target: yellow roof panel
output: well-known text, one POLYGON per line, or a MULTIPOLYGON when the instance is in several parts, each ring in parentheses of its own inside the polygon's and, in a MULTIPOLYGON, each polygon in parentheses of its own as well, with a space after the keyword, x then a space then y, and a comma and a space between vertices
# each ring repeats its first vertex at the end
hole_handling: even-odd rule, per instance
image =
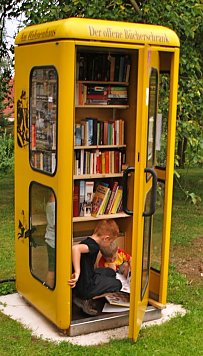
POLYGON ((66 19, 29 26, 19 32, 15 40, 15 45, 21 45, 30 43, 43 42, 52 40, 69 39, 91 40, 98 41, 130 43, 135 43, 142 44, 144 43, 168 46, 174 46, 179 47, 179 40, 175 32, 167 28, 162 26, 143 24, 123 22, 91 19, 83 18, 69 18, 66 19))

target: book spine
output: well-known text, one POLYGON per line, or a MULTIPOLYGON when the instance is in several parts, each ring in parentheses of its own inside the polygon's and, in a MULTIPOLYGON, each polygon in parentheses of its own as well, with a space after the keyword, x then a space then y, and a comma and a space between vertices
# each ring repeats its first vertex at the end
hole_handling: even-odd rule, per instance
POLYGON ((113 185, 111 193, 108 204, 107 205, 105 212, 105 214, 108 214, 111 208, 113 203, 114 197, 115 196, 118 185, 118 183, 116 180, 113 185))
POLYGON ((75 124, 75 144, 76 146, 80 146, 81 144, 81 125, 79 124, 75 124))
POLYGON ((31 145, 32 149, 35 149, 36 147, 36 124, 32 124, 32 144, 31 145))
POLYGON ((122 198, 122 187, 119 187, 116 194, 113 205, 110 211, 111 214, 115 214, 117 211, 119 205, 122 198))
POLYGON ((76 183, 74 183, 74 189, 73 204, 73 216, 75 217, 79 216, 79 185, 76 183))
POLYGON ((102 205, 101 212, 100 210, 100 215, 106 214, 105 213, 105 211, 109 200, 111 193, 111 191, 110 188, 105 199, 104 203, 102 205))
POLYGON ((97 216, 102 214, 103 209, 105 204, 106 198, 107 200, 108 193, 110 189, 108 188, 106 191, 105 195, 102 202, 98 212, 97 216))
POLYGON ((80 193, 79 202, 79 214, 80 216, 84 216, 84 209, 85 193, 85 182, 86 181, 82 180, 80 182, 80 190, 79 195, 80 193))

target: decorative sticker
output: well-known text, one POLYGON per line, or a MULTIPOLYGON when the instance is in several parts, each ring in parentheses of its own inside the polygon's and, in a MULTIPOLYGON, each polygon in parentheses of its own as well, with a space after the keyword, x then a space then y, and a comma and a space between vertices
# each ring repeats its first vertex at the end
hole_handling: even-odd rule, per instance
POLYGON ((21 148, 28 144, 29 140, 29 136, 28 119, 28 100, 26 96, 26 91, 22 90, 22 92, 20 98, 17 102, 17 140, 18 144, 21 148))

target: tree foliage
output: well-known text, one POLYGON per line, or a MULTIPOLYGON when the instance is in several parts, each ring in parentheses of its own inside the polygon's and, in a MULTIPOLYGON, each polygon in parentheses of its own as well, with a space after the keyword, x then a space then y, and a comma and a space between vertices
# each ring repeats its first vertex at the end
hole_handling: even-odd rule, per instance
MULTIPOLYGON (((139 1, 131 0, 118 0, 116 1, 108 0, 23 0, 19 1, 9 0, 2 0, 0 7, 2 13, 1 18, 1 27, 0 31, 1 37, 1 58, 5 58, 7 51, 6 44, 4 45, 2 40, 5 18, 16 17, 23 12, 26 19, 25 21, 26 25, 40 23, 70 17, 86 17, 113 20, 157 24, 166 26, 172 29, 178 34, 181 44, 180 72, 177 119, 177 140, 178 160, 180 165, 184 166, 185 162, 192 164, 201 164, 202 150, 203 152, 201 135, 202 129, 202 115, 203 109, 202 98, 203 78, 202 80, 203 60, 203 4, 202 0, 162 0, 143 0, 139 1)), ((10 74, 5 72, 5 77, 10 74)), ((163 111, 167 108, 163 105, 163 111)))

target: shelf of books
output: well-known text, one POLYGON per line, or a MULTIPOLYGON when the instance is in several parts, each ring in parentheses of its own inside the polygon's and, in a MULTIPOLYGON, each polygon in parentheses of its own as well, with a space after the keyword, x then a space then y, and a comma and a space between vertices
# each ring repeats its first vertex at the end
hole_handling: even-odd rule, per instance
POLYGON ((57 120, 57 87, 58 83, 56 70, 52 67, 43 67, 41 68, 34 68, 31 73, 31 99, 30 103, 31 123, 30 131, 31 129, 30 155, 31 165, 34 169, 43 171, 52 174, 55 172, 56 164, 56 142, 57 120))
POLYGON ((125 110, 129 108, 129 81, 131 64, 129 55, 127 54, 100 52, 88 52, 84 51, 78 52, 77 58, 75 114, 74 137, 74 173, 73 177, 74 185, 73 212, 73 223, 105 219, 129 217, 123 211, 122 203, 123 189, 122 183, 123 171, 127 166, 126 157, 126 120, 120 114, 121 110, 125 110))
POLYGON ((128 89, 126 85, 121 83, 117 84, 100 84, 95 82, 94 84, 88 84, 84 82, 78 82, 76 85, 76 106, 89 106, 93 105, 102 106, 112 107, 117 106, 124 106, 128 107, 128 89))
POLYGON ((75 217, 73 218, 73 222, 77 222, 88 221, 94 220, 109 219, 126 218, 127 218, 130 216, 128 215, 123 212, 121 213, 112 214, 104 215, 100 215, 96 217, 89 216, 81 217, 75 217))
POLYGON ((101 174, 95 173, 97 174, 93 174, 79 175, 74 175, 73 178, 74 180, 89 179, 93 179, 106 178, 110 178, 123 177, 123 173, 111 174, 103 173, 105 174, 101 174))

